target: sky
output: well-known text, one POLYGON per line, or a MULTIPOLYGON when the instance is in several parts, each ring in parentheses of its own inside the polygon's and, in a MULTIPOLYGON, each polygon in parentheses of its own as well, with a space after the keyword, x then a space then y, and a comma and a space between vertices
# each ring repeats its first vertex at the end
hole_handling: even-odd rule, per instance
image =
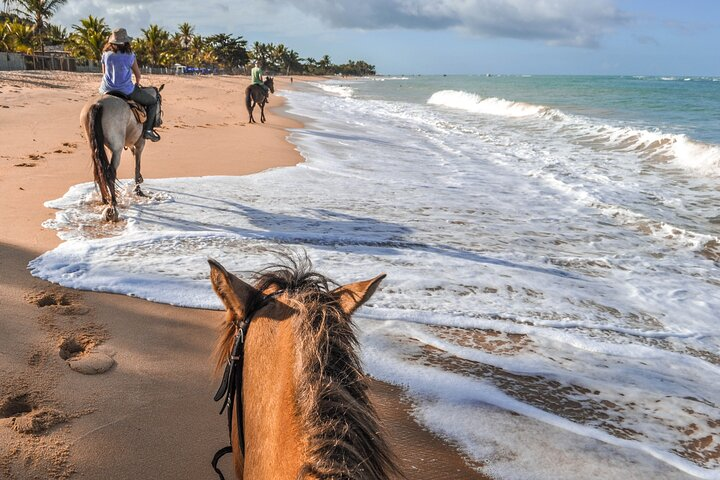
POLYGON ((720 76, 720 0, 253 0, 206 0, 202 2, 175 0, 69 0, 50 21, 69 28, 88 15, 103 17, 112 28, 125 27, 131 36, 142 36, 141 29, 155 23, 173 32, 181 22, 189 22, 200 35, 226 33, 242 37, 249 41, 283 43, 304 57, 319 58, 326 54, 336 63, 362 59, 374 65, 380 74, 487 74, 689 75, 720 76))

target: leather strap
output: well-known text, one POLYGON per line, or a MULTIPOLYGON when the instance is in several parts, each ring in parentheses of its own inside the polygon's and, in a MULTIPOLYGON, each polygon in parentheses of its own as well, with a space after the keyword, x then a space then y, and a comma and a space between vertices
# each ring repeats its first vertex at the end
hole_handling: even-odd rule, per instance
POLYGON ((221 383, 214 397, 214 401, 218 401, 224 397, 224 401, 221 407, 220 414, 227 408, 228 424, 231 445, 225 447, 218 450, 213 458, 212 465, 221 480, 225 479, 217 467, 217 463, 222 456, 232 452, 232 417, 234 409, 236 415, 237 431, 241 454, 245 454, 242 390, 244 355, 244 340, 254 313, 260 308, 271 298, 283 292, 279 290, 264 297, 258 308, 249 313, 241 323, 237 324, 235 338, 231 352, 224 370, 221 383))

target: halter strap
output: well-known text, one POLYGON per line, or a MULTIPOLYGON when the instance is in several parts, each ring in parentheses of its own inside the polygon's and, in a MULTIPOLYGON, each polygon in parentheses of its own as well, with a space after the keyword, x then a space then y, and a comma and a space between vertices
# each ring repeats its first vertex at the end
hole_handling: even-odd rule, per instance
POLYGON ((241 454, 245 454, 243 419, 242 387, 244 358, 244 342, 251 321, 258 310, 267 304, 268 300, 282 293, 284 290, 278 290, 270 294, 263 296, 262 300, 254 310, 247 312, 245 318, 240 322, 234 324, 236 328, 233 345, 224 370, 221 383, 214 397, 214 401, 218 401, 224 397, 224 401, 221 407, 220 414, 227 408, 228 428, 231 445, 219 449, 215 454, 211 463, 213 468, 221 480, 226 480, 217 466, 218 461, 226 454, 232 452, 232 419, 233 409, 236 413, 237 429, 241 454), (234 404, 237 396, 237 405, 234 404))

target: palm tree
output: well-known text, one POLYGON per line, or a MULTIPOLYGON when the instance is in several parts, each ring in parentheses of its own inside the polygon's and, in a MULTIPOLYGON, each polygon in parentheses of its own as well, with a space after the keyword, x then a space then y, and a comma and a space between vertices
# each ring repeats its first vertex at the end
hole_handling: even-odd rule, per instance
POLYGON ((188 65, 190 58, 190 49, 194 36, 194 27, 188 23, 186 22, 178 25, 178 31, 173 38, 174 43, 176 43, 179 50, 179 56, 182 63, 188 65))
POLYGON ((180 41, 180 46, 185 49, 189 48, 190 45, 194 36, 194 26, 190 25, 190 24, 186 22, 178 25, 178 37, 180 41))
POLYGON ((253 59, 260 62, 267 68, 271 66, 272 52, 275 47, 272 43, 268 44, 260 43, 262 42, 255 41, 251 50, 252 56, 253 59))
POLYGON ((33 42, 34 34, 32 26, 23 22, 16 20, 6 23, 4 28, 7 32, 7 36, 8 50, 28 54, 33 54, 33 42))
POLYGON ((332 63, 330 57, 328 55, 324 55, 317 63, 317 65, 321 72, 319 73, 323 74, 327 74, 331 73, 331 71, 332 63))
POLYGON ((69 38, 69 46, 73 54, 88 59, 92 59, 99 61, 102 55, 102 50, 111 32, 109 27, 106 23, 104 18, 94 17, 91 15, 84 19, 80 19, 80 25, 72 25, 73 31, 69 38))
POLYGON ((271 53, 272 53, 273 62, 281 69, 285 71, 285 75, 289 75, 291 71, 301 70, 302 66, 300 62, 299 54, 293 50, 289 49, 283 44, 278 44, 271 53))
POLYGON ((12 51, 13 42, 8 26, 10 22, 0 21, 0 52, 7 52, 12 51))
POLYGON ((67 32, 65 28, 58 25, 52 24, 47 24, 46 29, 46 40, 52 45, 62 45, 68 40, 68 36, 67 32))
POLYGON ((144 37, 136 41, 137 49, 137 53, 144 61, 149 62, 151 66, 161 66, 163 62, 168 60, 169 37, 169 32, 155 24, 151 24, 147 29, 141 29, 144 37))
POLYGON ((199 67, 203 60, 203 55, 206 48, 203 38, 199 35, 193 37, 190 43, 188 53, 188 64, 192 66, 199 67))
POLYGON ((302 67, 301 60, 299 54, 292 49, 288 51, 286 62, 287 67, 286 74, 287 76, 294 72, 298 72, 302 71, 302 67))
POLYGON ((13 0, 18 6, 18 11, 23 14, 27 15, 33 22, 33 34, 37 37, 40 44, 41 52, 44 55, 44 48, 43 35, 45 28, 45 21, 52 17, 58 8, 65 4, 69 0, 13 0))

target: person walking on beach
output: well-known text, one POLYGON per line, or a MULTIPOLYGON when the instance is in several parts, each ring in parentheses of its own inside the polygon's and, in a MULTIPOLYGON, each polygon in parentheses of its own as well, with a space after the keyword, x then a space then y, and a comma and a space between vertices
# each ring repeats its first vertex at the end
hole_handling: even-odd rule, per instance
POLYGON ((102 95, 114 91, 123 94, 132 100, 145 107, 147 115, 143 128, 143 137, 154 142, 160 141, 160 136, 153 130, 157 109, 157 99, 140 88, 141 73, 135 55, 132 51, 130 43, 132 39, 123 27, 113 30, 104 48, 101 60, 103 76, 99 90, 102 95), (132 82, 132 75, 135 75, 135 83, 132 82))
POLYGON ((262 63, 258 59, 255 64, 251 71, 251 83, 253 84, 260 85, 264 89, 266 97, 267 98, 266 103, 269 103, 269 87, 264 84, 262 79, 263 71, 261 67, 262 63))

